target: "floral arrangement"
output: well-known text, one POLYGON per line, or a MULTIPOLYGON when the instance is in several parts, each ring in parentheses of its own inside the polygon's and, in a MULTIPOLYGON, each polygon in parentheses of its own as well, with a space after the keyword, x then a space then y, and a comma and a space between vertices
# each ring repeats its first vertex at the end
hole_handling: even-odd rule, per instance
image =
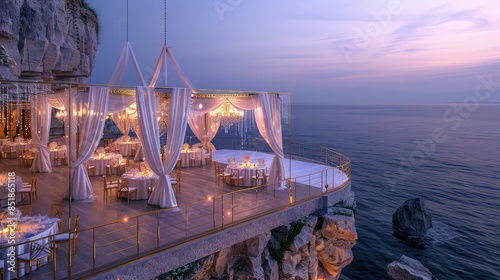
POLYGON ((182 147, 183 150, 186 151, 190 149, 190 145, 186 143, 184 143, 182 147))
POLYGON ((55 141, 51 142, 48 144, 48 145, 51 150, 55 149, 55 147, 56 149, 58 145, 57 142, 53 142, 55 141))
POLYGON ((248 163, 250 159, 250 156, 247 154, 245 154, 242 158, 242 162, 244 163, 248 163))

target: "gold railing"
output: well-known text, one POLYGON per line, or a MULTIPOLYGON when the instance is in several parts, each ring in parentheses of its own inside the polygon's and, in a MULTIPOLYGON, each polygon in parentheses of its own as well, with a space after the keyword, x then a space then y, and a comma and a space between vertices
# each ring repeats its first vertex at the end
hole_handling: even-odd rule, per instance
MULTIPOLYGON (((340 189, 350 184, 350 159, 329 149, 298 143, 290 143, 289 150, 293 158, 322 163, 326 165, 324 170, 274 183, 267 184, 218 195, 169 209, 163 209, 142 214, 117 221, 78 231, 78 239, 75 248, 68 247, 75 254, 59 252, 59 257, 57 261, 57 278, 74 276, 81 277, 99 273, 111 268, 124 265, 137 259, 160 251, 169 249, 194 239, 199 238, 272 213, 340 189)), ((65 250, 68 246, 63 246, 56 250, 65 250)))

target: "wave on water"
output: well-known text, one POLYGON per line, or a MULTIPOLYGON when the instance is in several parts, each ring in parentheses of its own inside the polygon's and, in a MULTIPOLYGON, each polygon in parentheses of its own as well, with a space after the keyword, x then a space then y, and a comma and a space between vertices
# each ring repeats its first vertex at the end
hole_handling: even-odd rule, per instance
POLYGON ((426 239, 428 242, 428 244, 437 245, 441 245, 453 239, 461 236, 454 228, 446 224, 439 222, 433 221, 433 227, 429 229, 426 235, 426 239))

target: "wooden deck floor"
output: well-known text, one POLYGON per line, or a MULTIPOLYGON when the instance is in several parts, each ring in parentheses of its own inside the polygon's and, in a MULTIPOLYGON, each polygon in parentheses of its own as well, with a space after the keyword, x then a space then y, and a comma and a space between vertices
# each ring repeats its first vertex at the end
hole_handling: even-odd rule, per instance
MULTIPOLYGON (((65 205, 63 224, 64 231, 68 230, 68 215, 73 217, 77 214, 81 215, 79 238, 76 253, 73 258, 72 274, 87 270, 94 266, 109 265, 111 259, 118 261, 138 253, 144 253, 157 248, 158 241, 162 244, 175 244, 177 241, 213 230, 214 226, 218 227, 251 217, 256 212, 260 213, 288 205, 290 190, 276 191, 267 190, 257 191, 246 191, 242 188, 216 183, 213 166, 208 164, 202 167, 181 168, 181 192, 175 195, 181 211, 167 211, 141 216, 140 220, 129 221, 125 226, 123 222, 109 225, 93 231, 87 229, 112 222, 160 209, 155 206, 148 205, 147 200, 132 200, 129 205, 125 199, 116 200, 114 194, 107 202, 103 202, 103 189, 102 176, 90 177, 96 197, 94 202, 73 202, 63 199, 65 179, 68 174, 68 166, 53 167, 53 173, 38 173, 38 198, 33 203, 33 214, 49 215, 51 204, 60 203, 65 205), (184 206, 203 199, 238 191, 242 192, 220 198, 216 201, 208 201, 185 207, 184 206), (140 224, 140 248, 137 247, 137 224, 140 224), (98 256, 95 260, 95 265, 92 261, 94 253, 98 256), (95 240, 95 253, 93 249, 93 240, 95 240)), ((13 171, 26 182, 29 177, 29 167, 19 167, 17 159, 0 159, 0 171, 13 171)), ((68 272, 68 260, 67 245, 62 245, 57 250, 58 277, 65 277, 68 272)), ((296 188, 295 194, 298 199, 321 193, 320 188, 296 188)), ((36 275, 47 273, 50 267, 46 265, 32 274, 36 275)), ((39 279, 53 279, 49 274, 39 279)))

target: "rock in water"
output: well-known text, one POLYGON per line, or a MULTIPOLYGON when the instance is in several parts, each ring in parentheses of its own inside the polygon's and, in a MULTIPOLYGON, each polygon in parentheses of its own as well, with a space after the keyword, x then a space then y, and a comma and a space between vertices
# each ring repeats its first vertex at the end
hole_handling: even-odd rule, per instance
POLYGON ((427 233, 428 229, 432 227, 432 219, 430 214, 426 211, 424 201, 422 198, 408 199, 404 204, 395 211, 392 218, 394 235, 399 238, 407 239, 411 239, 422 240, 426 233, 427 233))
POLYGON ((426 268, 418 261, 414 259, 408 257, 403 254, 399 260, 400 261, 394 261, 389 264, 387 268, 388 275, 392 277, 393 279, 398 280, 432 280, 432 273, 426 268))

